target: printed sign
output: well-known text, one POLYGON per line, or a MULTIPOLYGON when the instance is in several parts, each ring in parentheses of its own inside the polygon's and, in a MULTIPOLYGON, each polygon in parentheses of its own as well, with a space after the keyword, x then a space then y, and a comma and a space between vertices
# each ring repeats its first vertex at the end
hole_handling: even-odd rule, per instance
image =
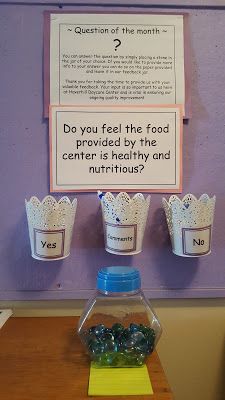
POLYGON ((127 253, 132 252, 136 250, 137 234, 137 225, 117 225, 105 222, 105 233, 106 249, 116 253, 120 252, 123 253, 127 253))
POLYGON ((92 191, 109 189, 114 190, 135 190, 163 192, 181 192, 182 158, 182 112, 181 107, 173 105, 171 106, 147 107, 103 107, 55 106, 51 107, 50 120, 50 179, 52 192, 86 191, 92 191))
POLYGON ((134 104, 185 104, 184 50, 184 16, 167 14, 102 14, 50 13, 50 104, 70 105, 75 104, 123 104, 127 105, 134 104))
POLYGON ((208 227, 198 228, 184 228, 182 229, 182 233, 183 253, 186 255, 193 256, 204 255, 209 253, 211 248, 211 226, 206 226, 208 227))
POLYGON ((65 230, 47 231, 41 230, 34 228, 34 254, 37 258, 52 259, 63 257, 64 253, 64 246, 65 230))

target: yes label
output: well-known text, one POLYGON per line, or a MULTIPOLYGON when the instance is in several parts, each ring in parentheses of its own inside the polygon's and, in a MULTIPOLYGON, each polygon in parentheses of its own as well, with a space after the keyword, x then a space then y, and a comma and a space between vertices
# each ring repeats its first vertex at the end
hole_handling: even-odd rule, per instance
POLYGON ((44 230, 34 229, 34 253, 38 258, 51 259, 62 257, 63 257, 64 253, 64 246, 65 230, 45 231, 44 230))
POLYGON ((204 255, 210 252, 211 246, 211 226, 206 226, 208 227, 198 228, 183 228, 182 231, 182 237, 183 253, 186 255, 193 256, 204 255))

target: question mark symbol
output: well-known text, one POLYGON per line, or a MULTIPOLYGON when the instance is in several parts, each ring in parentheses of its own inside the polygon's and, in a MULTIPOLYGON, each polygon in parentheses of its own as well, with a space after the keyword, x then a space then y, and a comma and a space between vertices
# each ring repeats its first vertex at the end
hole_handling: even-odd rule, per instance
POLYGON ((121 41, 118 39, 114 39, 114 42, 118 42, 117 43, 115 46, 115 52, 120 45, 121 45, 121 41))
POLYGON ((144 168, 144 166, 145 165, 141 164, 138 166, 142 169, 140 169, 140 174, 144 168))

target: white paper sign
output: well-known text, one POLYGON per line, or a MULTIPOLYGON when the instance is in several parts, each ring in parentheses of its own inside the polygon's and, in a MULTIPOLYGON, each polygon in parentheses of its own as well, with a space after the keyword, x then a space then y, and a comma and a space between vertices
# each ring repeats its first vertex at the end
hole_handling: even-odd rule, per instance
POLYGON ((0 309, 0 330, 5 323, 10 317, 12 314, 12 310, 10 309, 0 309))
POLYGON ((45 231, 34 228, 34 252, 33 256, 36 258, 41 259, 55 259, 60 258, 64 256, 64 248, 65 230, 47 231, 45 231))
POLYGON ((54 106, 50 115, 50 124, 51 128, 50 135, 50 171, 51 191, 82 191, 112 189, 131 190, 176 192, 181 190, 181 163, 182 159, 181 142, 182 117, 181 110, 178 106, 162 107, 71 107, 54 106))
POLYGON ((185 104, 184 53, 183 15, 170 15, 150 14, 146 15, 130 14, 51 14, 50 27, 50 104, 162 104, 185 104))
POLYGON ((197 228, 183 228, 182 231, 183 253, 186 255, 192 256, 205 255, 209 253, 211 249, 211 226, 207 226, 209 227, 197 228))
POLYGON ((106 249, 110 252, 118 254, 119 253, 127 253, 134 252, 136 251, 137 237, 137 225, 118 225, 112 224, 105 222, 105 235, 106 249))

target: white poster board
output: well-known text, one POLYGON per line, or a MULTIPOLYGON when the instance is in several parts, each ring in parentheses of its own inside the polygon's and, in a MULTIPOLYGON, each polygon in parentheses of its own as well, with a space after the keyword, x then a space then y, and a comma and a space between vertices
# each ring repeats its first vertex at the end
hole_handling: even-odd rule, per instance
POLYGON ((50 104, 64 105, 75 104, 126 104, 181 104, 185 105, 184 49, 184 15, 156 14, 96 14, 50 13, 50 104))
POLYGON ((182 106, 172 106, 121 107, 101 106, 97 107, 91 106, 52 106, 50 114, 50 188, 52 192, 56 192, 110 190, 170 192, 180 192, 182 188, 182 106))

